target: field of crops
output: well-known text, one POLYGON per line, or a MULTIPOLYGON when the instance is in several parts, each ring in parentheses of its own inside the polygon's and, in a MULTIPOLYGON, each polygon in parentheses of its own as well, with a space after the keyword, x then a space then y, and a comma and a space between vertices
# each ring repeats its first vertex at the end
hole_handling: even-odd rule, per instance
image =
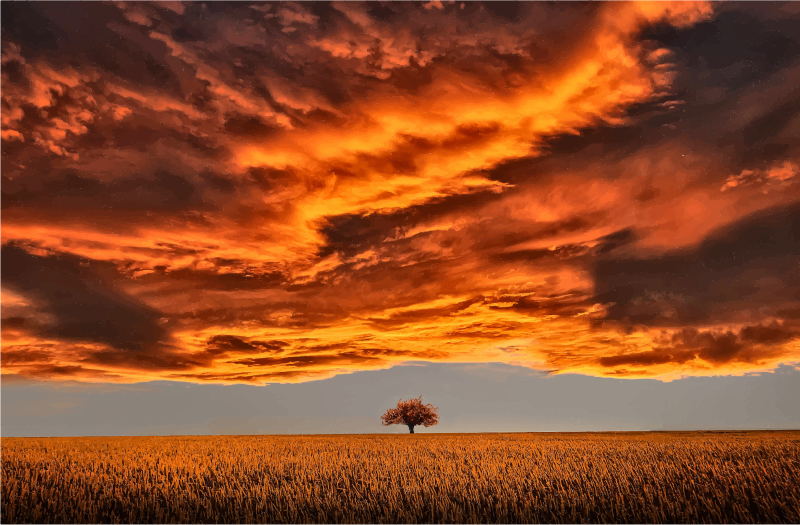
POLYGON ((740 522, 800 523, 800 432, 757 432, 749 433, 519 434, 173 437, 65 438, 2 438, 2 523, 210 522, 231 523, 407 523, 666 522, 721 523, 740 522))

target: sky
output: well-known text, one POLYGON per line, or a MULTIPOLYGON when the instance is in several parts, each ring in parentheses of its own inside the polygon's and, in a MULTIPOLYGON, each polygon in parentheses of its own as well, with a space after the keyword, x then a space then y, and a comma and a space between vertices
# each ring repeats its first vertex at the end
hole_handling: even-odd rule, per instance
POLYGON ((2 388, 2 436, 7 437, 78 436, 375 434, 408 434, 404 425, 382 426, 379 417, 401 399, 422 396, 422 402, 437 405, 441 418, 436 426, 415 428, 415 435, 438 433, 642 431, 800 429, 800 371, 784 364, 771 373, 743 376, 691 377, 669 382, 650 379, 601 378, 575 374, 547 374, 527 368, 499 363, 438 363, 410 362, 384 370, 354 372, 322 380, 262 386, 202 384, 168 381, 157 381, 134 384, 84 383, 73 381, 18 381, 2 388))
MULTIPOLYGON (((54 2, 2 4, 2 412, 18 412, 35 392, 57 405, 64 388, 81 398, 65 414, 89 410, 98 392, 123 407, 123 393, 145 391, 167 400, 189 391, 268 399, 272 392, 315 392, 311 385, 367 385, 372 379, 398 373, 415 387, 388 397, 416 397, 420 372, 432 382, 465 381, 488 390, 496 383, 464 366, 501 367, 529 387, 581 393, 607 383, 609 400, 620 392, 676 400, 682 385, 725 385, 742 395, 756 385, 776 383, 759 406, 775 406, 778 384, 800 371, 800 46, 800 4, 792 2, 523 3, 435 2, 396 3, 54 2)), ((742 413, 731 425, 798 425, 797 412, 767 420, 742 413)), ((603 421, 625 425, 622 407, 603 421)), ((644 411, 638 426, 657 426, 644 411)))

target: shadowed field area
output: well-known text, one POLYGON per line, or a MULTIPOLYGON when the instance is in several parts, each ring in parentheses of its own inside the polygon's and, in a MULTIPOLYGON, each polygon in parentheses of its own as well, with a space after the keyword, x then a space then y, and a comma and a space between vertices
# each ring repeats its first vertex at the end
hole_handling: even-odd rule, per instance
POLYGON ((2 522, 7 523, 112 523, 116 522, 249 523, 474 523, 597 522, 800 523, 800 431, 774 432, 705 432, 557 434, 463 434, 68 438, 2 438, 2 522))

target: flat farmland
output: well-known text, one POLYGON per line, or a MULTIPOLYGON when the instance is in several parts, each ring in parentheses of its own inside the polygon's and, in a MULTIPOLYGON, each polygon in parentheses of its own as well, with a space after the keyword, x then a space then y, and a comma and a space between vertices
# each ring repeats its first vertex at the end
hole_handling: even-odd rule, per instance
POLYGON ((543 522, 800 523, 800 431, 761 432, 568 433, 456 434, 284 436, 224 436, 39 438, 2 438, 2 522, 7 523, 531 523, 543 522))

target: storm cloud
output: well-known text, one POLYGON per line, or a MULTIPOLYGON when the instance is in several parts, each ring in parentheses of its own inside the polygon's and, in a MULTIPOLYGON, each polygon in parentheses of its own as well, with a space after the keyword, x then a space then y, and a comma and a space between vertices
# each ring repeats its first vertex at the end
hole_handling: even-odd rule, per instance
POLYGON ((800 361, 800 230, 800 13, 794 3, 614 2, 604 4, 509 2, 355 3, 136 2, 93 4, 46 2, 2 5, 2 309, 3 373, 45 379, 245 383, 300 382, 408 362, 502 362, 557 373, 664 379, 695 375, 746 374, 800 361))

